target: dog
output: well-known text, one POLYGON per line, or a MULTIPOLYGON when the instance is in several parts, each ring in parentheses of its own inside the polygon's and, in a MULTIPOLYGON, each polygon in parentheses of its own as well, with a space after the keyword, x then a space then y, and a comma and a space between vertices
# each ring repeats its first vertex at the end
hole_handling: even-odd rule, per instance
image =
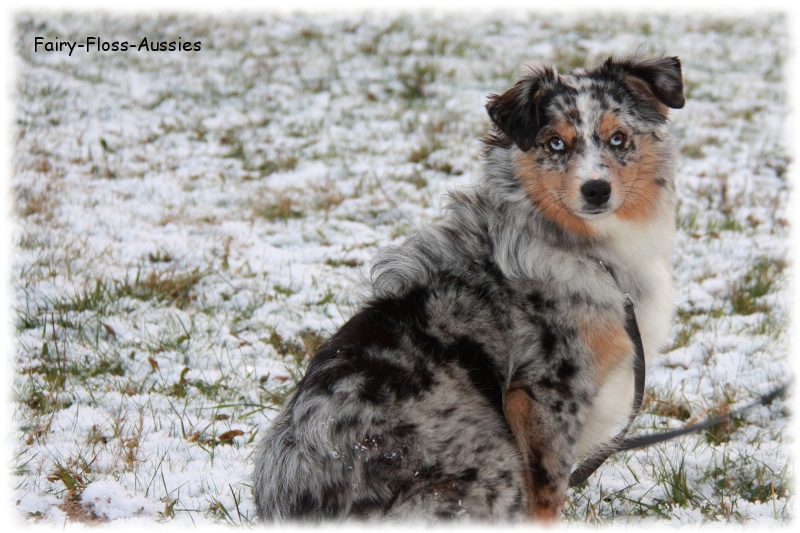
POLYGON ((625 295, 632 296, 645 353, 651 359, 667 336, 672 316, 672 290, 669 256, 675 229, 675 142, 667 135, 668 111, 685 105, 679 58, 630 56, 606 61, 593 69, 559 74, 551 67, 528 64, 521 79, 503 95, 490 95, 486 106, 493 125, 483 140, 483 174, 470 189, 451 192, 444 218, 377 256, 371 270, 371 298, 320 348, 255 453, 254 496, 260 520, 314 522, 349 519, 430 522, 462 519, 493 522, 555 519, 560 515, 573 462, 605 444, 628 416, 633 394, 634 344, 625 327, 625 295))

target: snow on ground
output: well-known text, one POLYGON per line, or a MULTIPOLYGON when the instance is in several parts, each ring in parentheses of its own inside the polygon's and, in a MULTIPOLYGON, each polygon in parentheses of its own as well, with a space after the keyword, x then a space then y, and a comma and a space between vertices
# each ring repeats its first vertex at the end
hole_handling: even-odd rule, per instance
MULTIPOLYGON (((548 61, 565 70, 633 51, 679 55, 684 67, 687 108, 673 114, 672 131, 680 141, 678 234, 673 261, 677 286, 677 316, 663 359, 648 370, 648 394, 636 433, 676 427, 741 404, 788 378, 787 149, 785 145, 787 27, 779 15, 729 19, 709 16, 553 15, 503 13, 463 15, 406 14, 175 16, 142 17, 80 14, 19 14, 16 23, 17 78, 13 186, 16 210, 13 293, 16 322, 12 477, 17 511, 27 522, 250 523, 255 513, 248 483, 253 449, 315 348, 351 314, 375 252, 438 217, 444 192, 467 184, 478 169, 479 137, 489 124, 483 108, 486 94, 510 88, 524 59, 548 61), (200 52, 33 52, 36 35, 48 40, 163 41, 202 42, 200 52)), ((781 397, 712 431, 616 456, 584 485, 570 492, 565 514, 570 523, 784 523, 793 515, 787 413, 781 397)))

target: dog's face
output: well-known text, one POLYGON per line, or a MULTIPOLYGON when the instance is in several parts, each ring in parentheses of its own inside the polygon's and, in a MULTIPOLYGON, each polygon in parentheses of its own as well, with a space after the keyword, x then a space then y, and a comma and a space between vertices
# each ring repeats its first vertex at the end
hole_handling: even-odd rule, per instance
POLYGON ((591 233, 587 220, 613 215, 625 220, 645 220, 654 212, 662 188, 669 186, 667 173, 660 170, 664 158, 663 133, 669 108, 681 108, 684 102, 680 61, 676 58, 610 60, 592 71, 578 70, 561 76, 550 68, 535 66, 511 89, 502 95, 491 95, 487 108, 494 123, 520 150, 515 155, 515 174, 533 202, 546 216, 562 226, 577 233, 591 233))

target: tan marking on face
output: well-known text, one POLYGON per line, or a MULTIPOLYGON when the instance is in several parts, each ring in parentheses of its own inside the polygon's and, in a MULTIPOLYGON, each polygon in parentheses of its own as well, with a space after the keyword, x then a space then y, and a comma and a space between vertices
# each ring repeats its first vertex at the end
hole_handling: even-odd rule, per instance
POLYGON ((636 158, 628 163, 626 167, 618 167, 616 173, 622 186, 623 203, 616 211, 617 216, 622 220, 635 221, 643 221, 652 217, 655 213, 661 192, 661 188, 656 182, 662 156, 656 144, 650 136, 639 136, 635 139, 636 145, 636 158))
POLYGON ((634 351, 634 346, 623 325, 620 321, 613 319, 592 317, 592 320, 586 320, 578 325, 579 336, 588 347, 593 358, 601 382, 610 370, 634 351))
POLYGON ((569 122, 562 120, 553 126, 553 130, 556 136, 557 136, 563 140, 568 148, 574 146, 575 136, 575 130, 569 122))
POLYGON ((601 139, 606 143, 613 133, 620 129, 620 124, 616 116, 611 113, 605 113, 602 117, 598 128, 601 139))
MULTIPOLYGON (((544 216, 568 232, 584 237, 590 237, 595 234, 585 220, 572 213, 563 202, 562 193, 566 193, 569 187, 567 182, 575 179, 567 172, 563 174, 544 169, 537 163, 535 155, 530 152, 526 153, 519 152, 515 161, 516 178, 522 183, 524 189, 528 196, 544 216)), ((571 141, 562 138, 568 146, 571 141)))

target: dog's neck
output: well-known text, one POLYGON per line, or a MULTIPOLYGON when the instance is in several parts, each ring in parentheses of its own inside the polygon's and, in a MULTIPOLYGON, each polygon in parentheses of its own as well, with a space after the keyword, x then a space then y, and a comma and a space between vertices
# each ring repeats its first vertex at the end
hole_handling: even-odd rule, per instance
POLYGON ((595 253, 603 260, 624 269, 636 272, 650 269, 655 262, 668 262, 675 232, 674 219, 667 213, 658 213, 650 220, 636 222, 621 220, 613 215, 591 221, 590 225, 604 240, 604 246, 596 248, 595 253))

